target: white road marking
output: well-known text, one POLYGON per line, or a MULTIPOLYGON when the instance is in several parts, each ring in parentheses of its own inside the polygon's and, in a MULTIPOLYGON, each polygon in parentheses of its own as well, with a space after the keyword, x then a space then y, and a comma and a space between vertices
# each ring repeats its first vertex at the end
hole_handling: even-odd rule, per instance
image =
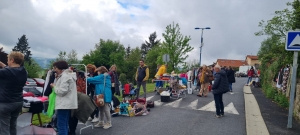
POLYGON ((147 101, 151 100, 154 96, 149 96, 151 97, 147 97, 146 100, 147 101))
POLYGON ((160 101, 162 100, 158 99, 160 100, 154 101, 154 105, 156 106, 160 106, 164 103, 160 101))
POLYGON ((189 106, 181 107, 184 108, 197 109, 198 101, 198 100, 199 99, 195 100, 188 105, 189 106))
POLYGON ((177 108, 178 106, 179 108, 179 105, 182 100, 182 98, 181 98, 177 100, 172 102, 165 105, 163 106, 168 106, 177 108))
POLYGON ((231 113, 231 114, 235 114, 239 115, 239 114, 235 107, 234 108, 234 104, 232 102, 229 104, 224 108, 224 112, 231 113))
POLYGON ((215 111, 216 110, 215 107, 215 103, 216 102, 212 101, 206 105, 203 107, 202 107, 199 109, 197 110, 210 111, 215 111))
MULTIPOLYGON (((235 107, 234 108, 234 104, 232 102, 230 103, 225 107, 224 108, 224 112, 234 114, 239 115, 239 114, 235 107)), ((197 110, 207 111, 210 111, 215 112, 216 110, 215 106, 215 102, 213 101, 209 103, 203 107, 197 110)))

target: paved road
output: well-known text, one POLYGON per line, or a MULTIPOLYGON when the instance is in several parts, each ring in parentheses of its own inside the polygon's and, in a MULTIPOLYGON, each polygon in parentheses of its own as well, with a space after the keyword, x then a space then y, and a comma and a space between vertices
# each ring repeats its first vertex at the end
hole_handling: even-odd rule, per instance
MULTIPOLYGON (((153 93, 149 94, 148 99, 156 101, 156 107, 151 109, 150 114, 146 116, 132 117, 127 117, 123 116, 113 117, 112 120, 113 127, 107 130, 100 128, 93 129, 89 128, 82 130, 82 135, 96 135, 100 134, 109 135, 135 135, 139 134, 148 135, 153 135, 155 134, 160 135, 164 134, 181 135, 194 135, 198 134, 215 135, 246 135, 245 116, 245 112, 243 91, 243 87, 246 81, 246 78, 236 78, 236 82, 233 86, 233 93, 228 93, 224 94, 223 98, 225 109, 225 117, 219 118, 214 117, 215 114, 214 109, 213 95, 210 91, 208 97, 198 97, 195 95, 199 92, 195 91, 193 95, 189 95, 185 98, 175 99, 167 103, 160 103, 160 96, 153 93)), ((77 134, 79 134, 79 129, 85 125, 78 125, 77 134)))

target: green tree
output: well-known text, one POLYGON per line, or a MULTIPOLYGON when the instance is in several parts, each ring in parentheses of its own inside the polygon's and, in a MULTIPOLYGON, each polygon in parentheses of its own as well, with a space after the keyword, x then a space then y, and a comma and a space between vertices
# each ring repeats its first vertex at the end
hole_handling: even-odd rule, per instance
MULTIPOLYGON (((149 78, 154 78, 155 74, 156 74, 156 70, 158 62, 157 62, 158 60, 159 55, 160 57, 161 48, 159 46, 155 46, 157 47, 154 47, 147 53, 145 61, 149 68, 149 72, 150 72, 149 78)), ((158 63, 161 64, 163 63, 158 63)))
POLYGON ((157 37, 156 32, 154 32, 150 34, 149 38, 149 42, 147 41, 144 42, 146 43, 142 43, 141 48, 142 57, 145 58, 148 52, 154 47, 158 46, 160 43, 160 39, 156 39, 157 37))
POLYGON ((127 60, 131 52, 131 48, 128 44, 128 47, 126 49, 126 56, 125 56, 127 60))
POLYGON ((67 55, 67 60, 65 60, 69 63, 67 64, 79 64, 80 63, 77 57, 77 53, 76 50, 72 49, 67 55))
POLYGON ((34 59, 30 59, 31 62, 26 61, 24 62, 24 66, 26 70, 28 73, 28 78, 38 78, 39 76, 39 74, 42 69, 39 65, 34 59), (32 64, 29 64, 30 63, 32 64))
POLYGON ((28 62, 29 66, 31 63, 30 63, 31 61, 31 55, 32 55, 30 50, 28 49, 30 49, 29 45, 28 40, 26 37, 26 35, 22 35, 21 38, 18 38, 18 42, 16 46, 11 50, 14 51, 18 51, 24 54, 24 60, 28 62))
POLYGON ((0 61, 7 65, 7 56, 8 54, 3 51, 3 47, 1 47, 0 50, 0 61))
POLYGON ((139 67, 139 62, 141 58, 141 49, 140 51, 139 47, 137 47, 133 49, 132 48, 131 53, 126 61, 126 66, 125 64, 123 73, 127 74, 126 75, 126 79, 130 82, 135 82, 135 76, 138 65, 139 67))
POLYGON ((178 65, 182 63, 186 60, 188 56, 187 53, 193 50, 193 46, 192 48, 189 44, 190 39, 191 40, 190 36, 184 36, 180 33, 180 29, 179 24, 176 24, 175 26, 174 21, 173 23, 167 26, 165 31, 166 32, 161 35, 164 37, 164 40, 161 46, 162 48, 161 54, 159 58, 158 62, 161 62, 162 56, 164 54, 169 54, 170 58, 170 62, 168 64, 168 71, 173 70, 175 70, 178 65))
MULTIPOLYGON (((69 64, 78 64, 81 62, 78 59, 76 50, 72 49, 68 54, 64 51, 60 51, 58 54, 58 55, 54 60, 50 61, 50 63, 46 66, 50 69, 51 69, 54 62, 63 60, 67 62, 69 64)), ((78 68, 83 70, 83 68, 81 67, 78 68)))

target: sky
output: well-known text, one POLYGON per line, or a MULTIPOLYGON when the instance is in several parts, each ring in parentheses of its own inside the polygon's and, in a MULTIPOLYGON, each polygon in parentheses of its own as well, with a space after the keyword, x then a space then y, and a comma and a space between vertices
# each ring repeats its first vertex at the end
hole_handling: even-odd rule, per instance
POLYGON ((24 33, 27 37, 33 56, 33 57, 56 58, 60 50, 69 52, 73 49, 77 51, 79 60, 85 54, 94 49, 95 43, 98 43, 100 39, 105 39, 117 40, 127 48, 128 44, 131 48, 140 47, 143 42, 148 39, 149 35, 156 31, 158 38, 163 40, 162 34, 165 30, 166 26, 173 23, 179 23, 181 34, 192 37, 189 43, 194 49, 188 55, 186 62, 199 61, 201 31, 193 29, 196 27, 211 27, 203 31, 204 44, 202 51, 202 64, 211 64, 218 59, 233 59, 244 60, 246 55, 256 55, 259 49, 261 42, 267 37, 258 37, 253 34, 261 29, 257 24, 262 20, 268 20, 272 18, 276 10, 282 10, 287 8, 286 3, 293 0, 0 0, 0 47, 4 47, 4 51, 10 52, 24 33))

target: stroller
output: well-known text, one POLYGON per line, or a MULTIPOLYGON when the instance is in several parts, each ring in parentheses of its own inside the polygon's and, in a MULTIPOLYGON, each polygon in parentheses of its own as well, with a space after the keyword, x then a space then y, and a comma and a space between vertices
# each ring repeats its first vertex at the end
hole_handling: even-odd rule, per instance
POLYGON ((261 86, 260 81, 260 77, 257 76, 255 79, 255 81, 252 81, 252 83, 253 87, 258 88, 262 87, 261 86))
POLYGON ((126 84, 122 87, 124 88, 122 91, 122 96, 123 100, 126 100, 126 98, 134 99, 136 97, 137 91, 138 88, 135 88, 133 84, 129 83, 131 84, 126 84))

